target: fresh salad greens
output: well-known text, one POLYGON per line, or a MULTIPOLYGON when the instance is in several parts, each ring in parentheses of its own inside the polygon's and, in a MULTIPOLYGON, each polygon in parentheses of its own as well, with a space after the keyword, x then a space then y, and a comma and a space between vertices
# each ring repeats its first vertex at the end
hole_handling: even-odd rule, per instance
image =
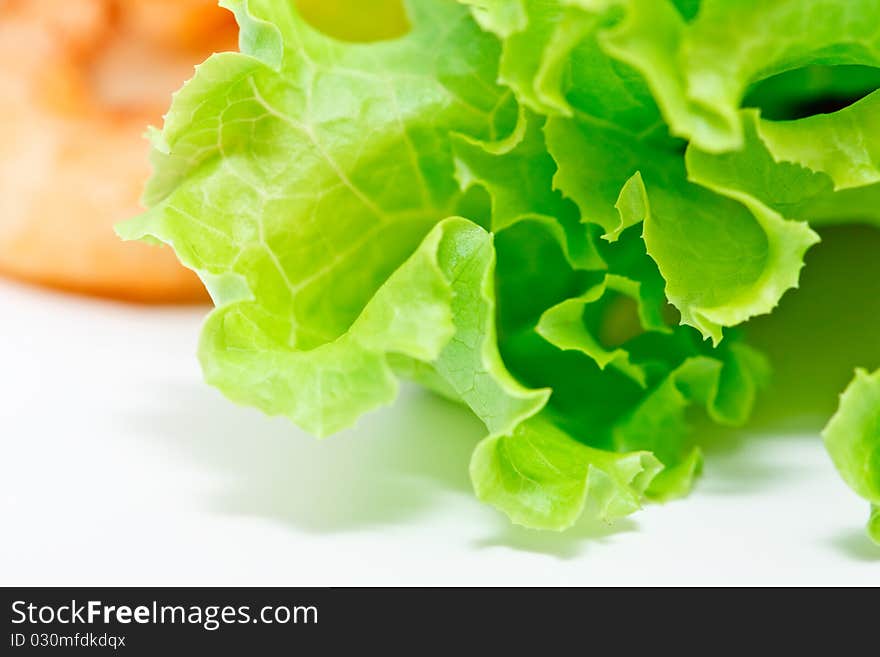
POLYGON ((880 544, 880 370, 870 375, 865 370, 857 370, 854 379, 841 396, 840 407, 824 430, 825 445, 839 472, 850 487, 871 503, 871 513, 868 526, 868 533, 876 543, 880 544))
MULTIPOLYGON (((701 441, 688 427, 694 411, 723 426, 744 424, 770 371, 767 362, 733 327, 773 310, 787 290, 797 287, 805 253, 820 240, 814 228, 838 222, 880 223, 880 0, 408 0, 405 35, 370 43, 343 41, 314 28, 291 0, 221 0, 239 20, 241 53, 214 54, 174 97, 162 130, 151 131, 153 175, 144 196, 148 211, 118 228, 124 238, 164 241, 206 282, 216 306, 204 328, 199 354, 207 380, 233 399, 288 418, 319 437, 332 434, 395 398, 400 378, 411 379, 468 406, 486 425, 487 437, 475 447, 470 471, 476 494, 524 526, 563 530, 588 507, 609 521, 634 512, 647 500, 665 500, 687 494, 702 469, 701 441)), ((873 506, 872 536, 880 542, 880 377, 859 372, 824 435, 829 451, 847 483, 873 506)))

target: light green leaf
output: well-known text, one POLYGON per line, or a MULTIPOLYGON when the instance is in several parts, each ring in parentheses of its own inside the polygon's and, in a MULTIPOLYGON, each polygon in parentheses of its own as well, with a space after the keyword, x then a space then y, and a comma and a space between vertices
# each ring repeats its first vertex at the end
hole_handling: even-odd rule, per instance
POLYGON ((615 0, 523 0, 511 1, 461 0, 472 5, 484 28, 502 38, 503 48, 500 66, 500 80, 515 92, 520 102, 536 112, 550 116, 586 115, 634 134, 647 134, 656 130, 661 121, 659 111, 645 83, 637 71, 611 56, 600 47, 598 39, 604 29, 614 22, 619 2, 615 0))
POLYGON ((577 203, 585 219, 598 223, 611 234, 621 226, 620 195, 634 174, 639 171, 647 196, 644 236, 649 255, 654 259, 666 283, 666 297, 681 312, 682 322, 696 328, 717 344, 721 339, 723 326, 734 326, 755 315, 770 312, 787 290, 796 286, 805 251, 819 239, 805 224, 787 220, 747 193, 718 185, 711 189, 689 182, 682 161, 675 154, 589 122, 569 119, 549 119, 546 130, 548 147, 557 163, 556 186, 577 203))
MULTIPOLYGON (((277 380, 293 380, 266 369, 289 352, 294 360, 325 346, 326 360, 309 366, 317 376, 334 376, 334 361, 345 352, 356 322, 395 270, 412 255, 433 226, 453 212, 461 194, 455 180, 450 138, 456 132, 474 140, 497 141, 514 133, 518 113, 509 93, 495 85, 498 45, 475 25, 465 9, 441 0, 412 3, 413 32, 398 41, 367 45, 342 44, 320 34, 301 20, 289 3, 229 1, 241 22, 243 52, 212 56, 175 98, 153 153, 155 172, 144 197, 151 210, 119 228, 126 238, 152 237, 172 245, 181 261, 201 274, 219 308, 206 327, 201 360, 209 378, 225 387, 228 394, 272 412, 283 412, 322 433, 347 424, 365 407, 387 402, 392 393, 385 365, 376 363, 375 354, 361 354, 343 366, 363 372, 379 369, 367 402, 355 402, 337 419, 319 407, 333 395, 342 407, 349 392, 346 376, 316 391, 301 393, 277 380), (301 401, 301 394, 315 395, 313 400, 301 401)), ((425 356, 382 343, 387 326, 360 325, 356 342, 418 357, 425 356)))
POLYGON ((604 236, 609 241, 616 241, 625 229, 643 222, 650 215, 650 203, 640 171, 636 171, 624 184, 620 191, 615 206, 621 221, 616 228, 604 236))
POLYGON ((831 114, 821 114, 793 121, 758 121, 757 128, 761 138, 777 161, 797 163, 813 171, 828 174, 837 190, 847 189, 880 183, 880 90, 851 105, 831 114))
POLYGON ((164 152, 153 151, 155 174, 144 197, 151 210, 122 229, 128 238, 151 235, 173 245, 182 262, 213 279, 243 278, 254 299, 276 307, 287 298, 286 319, 299 345, 318 345, 345 330, 376 288, 415 248, 433 224, 453 213, 460 194, 454 178, 449 134, 457 131, 476 139, 494 140, 509 135, 516 124, 516 107, 505 91, 495 86, 497 45, 474 25, 465 10, 445 1, 414 3, 414 32, 399 41, 367 45, 344 45, 326 38, 302 22, 285 3, 249 3, 260 21, 269 15, 284 44, 284 64, 278 72, 247 53, 215 55, 199 68, 195 78, 177 94, 163 130, 164 152), (334 287, 337 297, 329 305, 321 292, 327 284, 334 287), (473 99, 473 84, 485 85, 473 99), (426 47, 435 54, 431 59, 421 55, 426 47), (333 222, 321 220, 332 212, 333 222))
POLYGON ((825 445, 840 475, 853 490, 871 504, 871 513, 867 531, 873 540, 880 545, 880 534, 877 516, 877 510, 880 505, 880 370, 870 374, 866 370, 858 369, 853 380, 841 396, 839 408, 823 431, 825 445))
POLYGON ((744 144, 741 150, 718 154, 708 153, 690 145, 685 156, 690 179, 708 187, 736 189, 756 198, 778 213, 794 219, 807 220, 813 225, 849 221, 880 222, 880 184, 844 190, 835 190, 833 182, 827 174, 815 171, 793 162, 781 162, 776 160, 758 133, 759 116, 756 110, 743 110, 744 144))
POLYGON ((535 528, 561 530, 571 526, 580 516, 589 497, 593 500, 599 517, 609 522, 638 510, 641 506, 645 490, 662 466, 647 452, 617 454, 587 447, 559 429, 544 417, 539 416, 519 426, 511 435, 491 436, 478 445, 471 460, 471 477, 478 497, 505 512, 514 523, 535 528))
POLYGON ((521 221, 540 222, 557 239, 574 267, 587 270, 604 269, 606 265, 598 254, 591 229, 582 223, 576 206, 553 188, 552 182, 556 169, 556 164, 547 152, 543 132, 543 119, 527 112, 523 115, 514 144, 499 151, 497 144, 491 146, 458 136, 453 142, 457 177, 464 190, 480 185, 489 193, 492 204, 491 229, 495 232, 502 231, 521 221))
POLYGON ((744 345, 733 343, 716 357, 698 356, 689 357, 670 373, 613 429, 615 448, 622 451, 645 450, 652 452, 666 468, 648 490, 648 495, 655 499, 665 500, 688 493, 701 469, 702 460, 701 453, 687 420, 687 411, 694 405, 701 406, 713 421, 727 425, 740 425, 748 418, 754 402, 757 389, 766 383, 767 366, 762 357, 744 345))
POLYGON ((880 506, 872 505, 869 519, 867 527, 867 532, 869 536, 876 544, 880 545, 880 506))
POLYGON ((463 219, 450 219, 440 223, 425 239, 417 251, 383 284, 346 333, 330 342, 309 350, 297 350, 276 333, 276 321, 245 302, 220 306, 209 318, 204 329, 200 353, 206 379, 236 401, 256 405, 271 414, 284 414, 315 435, 326 436, 350 425, 362 414, 394 400, 398 388, 391 366, 404 358, 423 362, 436 374, 446 391, 468 404, 492 431, 508 431, 543 407, 549 392, 525 389, 508 374, 497 352, 494 325, 493 252, 490 237, 481 228, 463 219))
POLYGON ((609 348, 603 346, 600 336, 590 329, 585 321, 585 316, 593 305, 619 295, 636 303, 642 330, 670 332, 660 314, 660 309, 651 305, 649 300, 644 298, 639 282, 610 273, 599 283, 580 296, 563 301, 544 312, 540 318, 536 328, 537 333, 561 350, 577 350, 593 359, 602 370, 609 365, 637 381, 642 386, 646 386, 647 376, 644 368, 632 362, 629 353, 623 347, 609 348))
POLYGON ((465 0, 465 4, 470 4, 482 27, 504 39, 498 79, 513 90, 522 103, 535 112, 570 114, 570 110, 560 92, 559 81, 560 69, 582 37, 593 29, 597 17, 570 6, 565 0, 465 0))
POLYGON ((702 0, 695 19, 686 23, 666 0, 620 0, 625 16, 616 27, 603 35, 602 42, 609 53, 638 69, 649 83, 670 127, 675 134, 689 138, 696 146, 708 152, 722 152, 740 148, 743 136, 738 111, 750 85, 784 71, 811 65, 880 65, 880 36, 875 27, 880 10, 877 0, 702 0))

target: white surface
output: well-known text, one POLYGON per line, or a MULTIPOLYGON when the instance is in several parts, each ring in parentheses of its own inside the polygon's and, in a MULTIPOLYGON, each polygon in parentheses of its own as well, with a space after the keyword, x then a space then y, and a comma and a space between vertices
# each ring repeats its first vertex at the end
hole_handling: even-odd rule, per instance
POLYGON ((409 388, 395 406, 364 418, 356 429, 318 442, 281 420, 233 405, 202 383, 194 352, 203 309, 151 309, 85 300, 0 282, 0 415, 2 519, 0 585, 149 585, 752 584, 880 584, 880 554, 862 534, 868 507, 839 481, 816 435, 745 438, 708 457, 704 477, 692 497, 663 506, 652 506, 611 528, 584 523, 565 534, 543 534, 510 527, 503 516, 476 501, 469 489, 466 464, 481 427, 461 409, 409 388))

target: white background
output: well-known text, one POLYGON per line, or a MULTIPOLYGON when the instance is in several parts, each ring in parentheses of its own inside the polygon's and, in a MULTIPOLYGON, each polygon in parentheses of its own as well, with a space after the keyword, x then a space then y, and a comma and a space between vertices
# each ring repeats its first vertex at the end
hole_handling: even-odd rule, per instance
POLYGON ((823 451, 818 434, 732 437, 708 453, 704 477, 691 498, 651 507, 611 527, 584 522, 563 535, 534 532, 510 526, 503 516, 474 500, 466 472, 471 449, 481 435, 480 425, 459 408, 409 387, 395 406, 365 417, 356 428, 319 443, 285 421, 234 405, 202 382, 194 353, 204 308, 150 309, 78 298, 0 282, 0 491, 2 506, 0 585, 327 585, 792 584, 880 584, 880 553, 862 533, 868 506, 841 483, 823 451))

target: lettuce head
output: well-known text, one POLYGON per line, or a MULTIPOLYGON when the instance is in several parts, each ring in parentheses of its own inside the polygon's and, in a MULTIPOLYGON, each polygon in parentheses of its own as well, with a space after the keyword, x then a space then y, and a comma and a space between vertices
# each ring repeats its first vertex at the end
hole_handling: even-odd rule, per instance
MULTIPOLYGON (((486 436, 474 449, 470 471, 476 495, 524 526, 560 530, 572 525, 587 508, 609 521, 635 512, 646 501, 685 496, 702 470, 701 439, 690 428, 695 413, 721 426, 742 425, 770 375, 768 362, 734 327, 771 311, 798 282, 806 253, 820 240, 815 228, 848 221, 880 226, 880 0, 439 0, 377 1, 368 13, 362 3, 277 0, 222 0, 240 25, 240 52, 214 54, 174 96, 162 128, 151 130, 153 175, 143 197, 148 211, 118 228, 123 238, 163 241, 204 281, 216 306, 205 322, 199 353, 206 379, 231 399, 285 417, 319 437, 351 426, 361 415, 395 400, 400 379, 412 380, 465 405, 485 424, 486 436), (809 112, 808 102, 823 94, 857 101, 809 112)), ((880 376, 859 371, 824 434, 829 452, 846 482, 872 505, 871 534, 880 542, 880 376)))

